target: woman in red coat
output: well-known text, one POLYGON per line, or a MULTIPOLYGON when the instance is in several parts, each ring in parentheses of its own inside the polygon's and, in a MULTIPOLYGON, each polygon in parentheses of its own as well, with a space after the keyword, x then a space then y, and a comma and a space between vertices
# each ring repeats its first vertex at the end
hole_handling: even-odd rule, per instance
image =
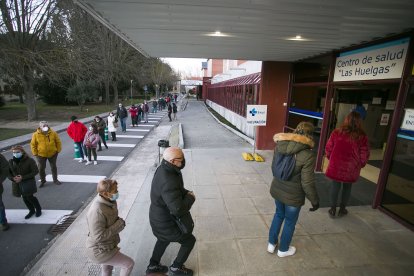
POLYGON ((354 111, 347 115, 342 125, 333 131, 326 145, 325 149, 326 155, 329 160, 329 164, 325 175, 332 180, 330 195, 331 205, 329 212, 330 216, 334 217, 336 213, 337 199, 342 185, 342 193, 340 207, 338 212, 338 216, 345 216, 348 212, 346 208, 351 192, 352 183, 356 182, 359 176, 361 168, 365 166, 369 158, 370 151, 369 150, 368 138, 363 129, 360 114, 354 111))

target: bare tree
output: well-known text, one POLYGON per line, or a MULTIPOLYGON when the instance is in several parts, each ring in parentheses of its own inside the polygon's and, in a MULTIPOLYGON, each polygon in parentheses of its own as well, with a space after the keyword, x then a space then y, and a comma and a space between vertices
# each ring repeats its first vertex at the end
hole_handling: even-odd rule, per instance
POLYGON ((49 71, 55 71, 60 68, 51 69, 48 65, 52 63, 60 54, 53 49, 47 41, 47 32, 49 24, 56 7, 56 0, 0 0, 0 7, 1 14, 0 23, 0 70, 2 74, 10 76, 21 82, 24 90, 25 100, 27 106, 28 120, 35 120, 37 116, 36 109, 36 99, 34 89, 34 81, 37 75, 41 74, 45 74, 49 71))

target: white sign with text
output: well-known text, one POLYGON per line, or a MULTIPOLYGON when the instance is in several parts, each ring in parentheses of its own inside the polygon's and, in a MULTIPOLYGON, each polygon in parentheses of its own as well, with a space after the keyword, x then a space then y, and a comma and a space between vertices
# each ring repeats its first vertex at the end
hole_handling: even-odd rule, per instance
POLYGON ((414 109, 405 109, 405 113, 401 127, 401 129, 414 131, 414 109))
POLYGON ((409 43, 409 38, 406 38, 389 42, 360 49, 342 53, 336 59, 335 67, 334 82, 345 81, 371 80, 401 78, 409 43))
POLYGON ((247 105, 247 112, 246 117, 247 121, 246 121, 248 125, 259 126, 266 126, 267 116, 267 105, 247 105))

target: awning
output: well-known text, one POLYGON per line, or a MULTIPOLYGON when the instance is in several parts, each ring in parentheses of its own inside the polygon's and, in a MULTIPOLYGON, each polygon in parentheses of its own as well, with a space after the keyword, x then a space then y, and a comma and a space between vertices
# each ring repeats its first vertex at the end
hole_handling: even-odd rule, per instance
POLYGON ((260 84, 261 78, 261 72, 257 72, 259 73, 256 73, 240 77, 224 81, 216 83, 210 86, 210 87, 214 88, 215 87, 219 87, 238 86, 252 84, 260 84))

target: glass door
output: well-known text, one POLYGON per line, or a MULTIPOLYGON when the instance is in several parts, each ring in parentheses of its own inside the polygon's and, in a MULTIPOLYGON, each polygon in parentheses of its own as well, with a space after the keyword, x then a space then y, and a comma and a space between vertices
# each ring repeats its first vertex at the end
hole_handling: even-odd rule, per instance
POLYGON ((382 207, 394 213, 414 226, 414 86, 411 87, 407 97, 404 114, 399 131, 398 131, 396 143, 389 173, 386 185, 381 204, 382 207))

